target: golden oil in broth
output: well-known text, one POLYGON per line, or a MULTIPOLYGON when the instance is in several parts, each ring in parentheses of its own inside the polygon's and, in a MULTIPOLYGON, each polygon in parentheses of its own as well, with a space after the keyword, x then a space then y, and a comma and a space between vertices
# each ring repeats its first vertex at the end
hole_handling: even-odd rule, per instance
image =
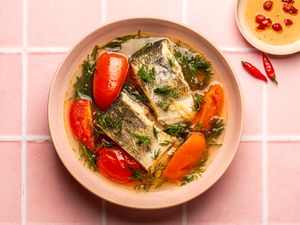
MULTIPOLYGON (((84 163, 80 156, 80 152, 79 148, 78 141, 75 137, 70 127, 70 123, 69 119, 70 109, 72 103, 72 99, 74 91, 74 85, 76 82, 76 77, 81 75, 81 65, 78 65, 77 69, 73 73, 69 82, 65 97, 64 106, 64 115, 65 127, 69 142, 70 145, 78 159, 84 163)), ((131 39, 126 42, 122 44, 122 47, 119 52, 124 54, 128 56, 132 55, 133 53, 144 46, 149 42, 153 41, 158 40, 165 37, 154 34, 146 34, 142 34, 148 36, 147 38, 131 39)), ((102 179, 106 179, 106 183, 107 182, 117 185, 129 191, 133 190, 133 185, 127 185, 119 184, 103 176, 96 171, 93 173, 98 176, 102 179)), ((149 191, 160 191, 168 189, 178 188, 179 185, 169 182, 165 182, 160 188, 156 189, 152 189, 149 191)), ((219 148, 220 147, 215 146, 209 148, 209 157, 207 161, 206 168, 214 158, 219 148)), ((212 68, 215 74, 213 80, 212 78, 211 84, 216 83, 222 83, 221 79, 212 64, 212 68)), ((225 124, 227 124, 227 104, 226 89, 225 92, 225 100, 223 113, 222 117, 224 118, 225 124)), ((202 55, 199 51, 187 44, 180 41, 180 46, 189 49, 202 55)), ((218 138, 217 142, 223 142, 225 132, 218 138)), ((174 44, 178 41, 177 39, 168 37, 174 44)), ((207 88, 201 91, 203 93, 208 90, 209 86, 207 88)))
MULTIPOLYGON (((269 44, 276 45, 287 45, 295 42, 300 40, 300 14, 292 15, 283 11, 282 7, 284 3, 280 0, 273 0, 273 8, 269 11, 263 9, 263 4, 266 0, 247 0, 245 6, 244 13, 246 22, 249 29, 258 39, 269 44), (266 18, 270 18, 274 22, 278 22, 282 25, 283 31, 279 32, 274 31, 271 26, 263 30, 257 30, 256 28, 257 24, 254 17, 258 14, 263 14, 266 18), (293 21, 293 25, 287 26, 283 23, 285 18, 291 19, 293 21)), ((294 0, 293 6, 300 10, 300 0, 294 0)))

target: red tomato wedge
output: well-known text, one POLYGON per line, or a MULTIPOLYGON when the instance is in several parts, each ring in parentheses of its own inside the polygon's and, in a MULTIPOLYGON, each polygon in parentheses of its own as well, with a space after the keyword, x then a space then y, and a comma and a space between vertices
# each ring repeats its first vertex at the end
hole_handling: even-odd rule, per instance
POLYGON ((163 176, 169 180, 174 181, 178 181, 182 179, 191 169, 198 164, 206 147, 206 142, 203 134, 199 133, 192 133, 190 137, 180 146, 171 159, 169 163, 163 173, 163 176))
POLYGON ((71 128, 75 136, 86 145, 89 149, 93 150, 94 149, 94 145, 93 126, 93 121, 91 105, 91 101, 87 99, 78 99, 73 102, 71 106, 70 113, 70 120, 71 128))
POLYGON ((98 164, 97 162, 99 172, 103 174, 113 180, 120 183, 126 183, 134 181, 131 177, 133 173, 133 170, 142 170, 142 168, 138 162, 136 161, 129 155, 123 150, 119 147, 115 147, 111 149, 103 148, 101 148, 97 151, 99 155, 98 164))
POLYGON ((101 110, 105 111, 115 100, 120 92, 126 77, 129 67, 129 65, 127 57, 121 54, 104 52, 99 57, 96 62, 96 69, 93 82, 93 92, 94 98, 97 104, 101 110))

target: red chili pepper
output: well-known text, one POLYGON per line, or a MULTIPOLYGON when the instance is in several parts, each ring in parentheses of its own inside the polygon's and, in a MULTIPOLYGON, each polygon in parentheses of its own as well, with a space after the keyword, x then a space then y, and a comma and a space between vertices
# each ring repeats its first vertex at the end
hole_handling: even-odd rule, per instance
POLYGON ((251 64, 247 62, 241 61, 243 68, 251 75, 256 78, 264 81, 267 82, 267 78, 254 66, 251 64))
POLYGON ((278 84, 278 81, 277 83, 275 72, 272 64, 268 57, 263 53, 262 54, 263 62, 265 70, 267 75, 274 83, 278 84))

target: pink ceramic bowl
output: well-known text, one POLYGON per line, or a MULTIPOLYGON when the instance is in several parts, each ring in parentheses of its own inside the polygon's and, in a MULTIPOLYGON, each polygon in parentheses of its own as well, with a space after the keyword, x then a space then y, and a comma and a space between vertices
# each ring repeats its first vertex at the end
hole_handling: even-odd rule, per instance
POLYGON ((54 144, 58 155, 65 166, 72 176, 87 189, 96 195, 108 201, 121 205, 134 208, 151 209, 168 207, 183 203, 196 197, 201 194, 213 185, 222 175, 228 167, 232 160, 237 150, 240 140, 243 122, 243 108, 241 92, 237 79, 231 67, 226 59, 218 49, 214 45, 201 35, 186 27, 172 22, 158 19, 146 18, 138 18, 119 21, 105 25, 99 28, 86 36, 71 49, 60 64, 53 80, 49 95, 48 110, 49 125, 52 138, 54 144), (92 49, 97 44, 105 42, 116 37, 128 34, 136 33, 138 30, 170 36, 183 41, 194 47, 204 54, 212 63, 215 69, 221 78, 225 89, 228 105, 228 120, 223 143, 213 160, 209 165, 204 174, 197 180, 189 184, 176 188, 161 190, 150 192, 138 192, 131 188, 130 189, 118 184, 112 182, 98 174, 92 172, 83 166, 82 162, 80 162, 71 147, 71 140, 67 138, 68 123, 64 123, 64 98, 67 90, 68 84, 73 72, 82 60, 92 49))

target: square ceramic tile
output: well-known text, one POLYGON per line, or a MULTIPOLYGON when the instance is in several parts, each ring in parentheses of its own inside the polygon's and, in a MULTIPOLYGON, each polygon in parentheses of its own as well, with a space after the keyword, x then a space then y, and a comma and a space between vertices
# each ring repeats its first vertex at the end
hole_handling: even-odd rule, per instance
POLYGON ((101 218, 101 200, 90 193, 86 190, 75 180, 71 176, 66 170, 58 157, 52 144, 48 142, 37 143, 31 142, 27 144, 27 224, 70 224, 83 225, 100 224, 101 218))
POLYGON ((21 224, 21 179, 22 181, 21 172, 21 142, 0 142, 0 197, 1 201, 0 208, 0 224, 21 224))
POLYGON ((115 205, 110 203, 106 203, 106 215, 107 213, 106 224, 109 225, 137 225, 141 224, 154 225, 182 225, 182 206, 178 206, 165 209, 153 210, 142 210, 126 208, 124 207, 115 205))
POLYGON ((299 102, 300 96, 299 86, 300 80, 299 72, 300 64, 300 54, 295 55, 281 58, 271 57, 270 58, 273 63, 279 85, 268 85, 268 133, 272 135, 300 135, 300 122, 299 118, 300 106, 299 102))
POLYGON ((21 47, 22 45, 22 15, 23 17, 22 10, 23 6, 22 2, 24 2, 21 0, 12 0, 8 1, 1 1, 0 20, 0 46, 3 47, 21 47))
POLYGON ((243 135, 260 135, 262 132, 262 102, 263 88, 266 84, 262 81, 254 78, 249 75, 243 68, 240 61, 247 61, 252 63, 259 68, 263 70, 263 66, 261 61, 261 57, 259 53, 249 53, 245 54, 235 53, 226 53, 233 68, 240 82, 244 101, 244 113, 245 117, 244 124, 244 128, 243 135))
POLYGON ((198 0, 186 0, 187 4, 187 20, 188 24, 198 32, 204 35, 218 45, 218 47, 251 47, 243 38, 239 31, 235 21, 235 15, 234 11, 235 5, 235 0, 218 1, 198 0))
POLYGON ((268 188, 269 192, 268 196, 269 202, 269 222, 272 224, 278 224, 282 223, 293 224, 300 224, 300 181, 300 142, 292 143, 286 143, 270 143, 268 152, 269 156, 268 163, 268 188))
POLYGON ((100 25, 100 0, 58 0, 54 1, 50 0, 28 0, 28 40, 29 46, 60 46, 68 47, 78 41, 89 32, 91 31, 100 25))
POLYGON ((17 54, 0 54, 0 71, 1 75, 0 90, 0 103, 1 107, 0 128, 0 135, 21 135, 22 111, 22 59, 21 55, 17 54))
POLYGON ((28 93, 27 100, 28 104, 27 111, 27 134, 32 135, 49 135, 49 131, 47 114, 47 110, 48 98, 50 86, 56 70, 64 54, 29 54, 28 59, 28 93))
POLYGON ((152 17, 173 20, 171 21, 176 21, 181 22, 181 17, 182 19, 181 12, 182 2, 177 0, 176 1, 172 0, 163 0, 165 1, 157 0, 150 0, 152 1, 144 0, 128 0, 124 1, 116 0, 107 0, 106 22, 128 18, 139 17, 152 17))
POLYGON ((262 173, 261 144, 254 142, 242 142, 232 163, 228 169, 218 182, 206 192, 204 194, 188 203, 187 212, 187 225, 216 224, 260 224, 262 220, 262 173))

